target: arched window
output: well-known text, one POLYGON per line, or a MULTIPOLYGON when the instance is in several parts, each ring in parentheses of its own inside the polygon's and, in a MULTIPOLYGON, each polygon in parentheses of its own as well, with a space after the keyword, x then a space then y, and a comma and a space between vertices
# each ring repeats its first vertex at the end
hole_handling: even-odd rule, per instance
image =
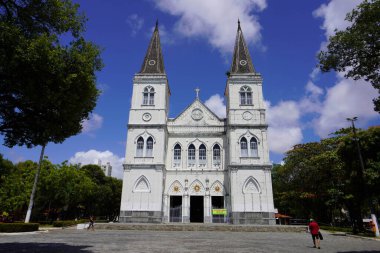
POLYGON ((176 144, 174 148, 174 155, 173 153, 174 159, 174 167, 180 167, 181 163, 181 146, 178 144, 176 144))
POLYGON ((243 105, 252 105, 252 95, 251 88, 246 86, 243 86, 240 90, 240 104, 243 105))
POLYGON ((245 137, 244 137, 240 139, 242 140, 240 142, 241 152, 241 156, 243 157, 247 157, 248 155, 248 150, 247 141, 245 137))
POLYGON ((221 161, 221 156, 220 147, 217 143, 213 148, 213 165, 216 167, 220 167, 221 161))
POLYGON ((141 137, 139 137, 137 141, 136 157, 143 157, 144 141, 145 140, 141 137))
POLYGON ((144 88, 143 97, 143 105, 154 105, 154 88, 150 86, 144 88))
POLYGON ((256 138, 252 137, 250 141, 250 156, 253 157, 258 157, 258 151, 257 142, 256 138))
POLYGON ((204 144, 201 144, 199 148, 199 165, 200 167, 204 167, 206 166, 207 158, 206 152, 206 148, 204 144))
POLYGON ((188 161, 189 167, 194 167, 195 165, 195 146, 192 144, 191 144, 188 149, 188 161))
POLYGON ((152 157, 153 155, 153 138, 151 137, 150 136, 147 140, 146 153, 146 157, 152 157))

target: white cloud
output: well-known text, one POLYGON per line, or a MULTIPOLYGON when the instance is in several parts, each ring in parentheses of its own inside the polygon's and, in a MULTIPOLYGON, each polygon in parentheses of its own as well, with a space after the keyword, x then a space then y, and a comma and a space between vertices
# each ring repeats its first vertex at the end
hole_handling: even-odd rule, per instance
POLYGON ((323 4, 316 10, 312 13, 315 17, 319 17, 324 19, 323 26, 322 24, 322 29, 325 30, 325 34, 327 38, 335 34, 335 29, 342 30, 349 26, 351 24, 345 20, 347 13, 351 12, 356 6, 362 2, 362 0, 331 0, 327 5, 323 4))
POLYGON ((210 44, 224 54, 232 51, 234 47, 234 36, 236 32, 238 18, 240 19, 245 38, 248 43, 255 43, 260 44, 261 36, 261 26, 258 21, 258 17, 251 13, 255 11, 258 12, 264 10, 267 5, 267 0, 184 0, 180 1, 174 0, 154 0, 157 7, 162 11, 174 16, 180 17, 178 21, 175 25, 175 31, 181 35, 187 37, 199 37, 206 38, 210 44))
POLYGON ((102 127, 103 119, 103 117, 95 113, 93 113, 88 120, 84 120, 82 123, 82 132, 85 133, 90 134, 94 132, 96 130, 102 127))
POLYGON ((316 85, 311 81, 309 81, 306 86, 305 89, 305 95, 301 100, 299 105, 302 113, 304 114, 307 113, 319 113, 321 110, 321 97, 324 93, 324 92, 321 88, 316 85))
POLYGON ((224 98, 219 95, 220 94, 214 94, 216 95, 212 95, 209 99, 205 101, 205 105, 211 110, 220 118, 226 118, 226 106, 224 103, 224 98))
POLYGON ((109 161, 112 167, 112 177, 114 177, 122 179, 123 177, 123 167, 122 165, 124 161, 124 158, 121 158, 109 151, 104 151, 90 150, 85 152, 84 151, 75 153, 75 155, 69 159, 69 163, 73 164, 77 164, 80 163, 83 165, 91 164, 95 164, 97 165, 100 159, 102 164, 106 164, 109 161))
POLYGON ((303 137, 302 132, 299 121, 300 119, 300 110, 296 102, 292 101, 281 101, 277 106, 271 106, 270 102, 266 101, 267 111, 267 119, 269 126, 268 131, 268 135, 269 147, 271 151, 277 153, 281 154, 291 149, 295 145, 301 142, 303 137))
MULTIPOLYGON (((318 89, 314 91, 314 95, 307 95, 305 99, 301 102, 305 113, 312 112, 318 112, 319 114, 313 121, 314 131, 321 137, 326 137, 331 133, 343 127, 349 126, 345 118, 356 116, 359 118, 358 125, 363 126, 370 120, 379 116, 373 109, 372 99, 377 97, 377 92, 369 83, 362 80, 356 81, 350 79, 346 79, 343 72, 338 72, 336 76, 337 80, 333 87, 328 89, 325 97, 320 100, 321 93, 318 89)), ((361 0, 332 0, 327 4, 322 4, 318 9, 313 12, 313 15, 323 19, 323 24, 321 28, 325 31, 326 41, 321 43, 320 50, 325 50, 329 37, 335 34, 335 30, 343 30, 351 24, 345 20, 346 15, 353 10, 356 6, 362 2, 361 0)), ((313 71, 311 77, 314 81, 317 71, 313 71)), ((310 90, 313 94, 313 86, 309 86, 310 90)))
POLYGON ((131 35, 134 36, 136 35, 139 30, 141 30, 142 27, 144 23, 144 19, 136 14, 132 14, 127 18, 126 22, 129 26, 131 29, 131 35))
POLYGON ((314 127, 317 134, 322 137, 327 137, 330 133, 343 127, 349 126, 345 118, 357 116, 359 118, 358 122, 358 126, 365 126, 368 121, 379 117, 378 113, 373 110, 374 106, 372 100, 373 98, 377 97, 377 93, 375 89, 365 81, 354 81, 350 79, 341 79, 338 83, 327 91, 327 94, 322 106, 320 116, 315 121, 314 127))

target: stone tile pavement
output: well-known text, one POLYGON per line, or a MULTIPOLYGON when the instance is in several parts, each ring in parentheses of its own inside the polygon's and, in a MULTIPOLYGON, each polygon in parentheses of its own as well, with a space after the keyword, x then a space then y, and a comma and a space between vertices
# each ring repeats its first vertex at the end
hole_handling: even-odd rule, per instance
POLYGON ((93 231, 70 229, 63 229, 44 232, 9 234, 0 234, 0 253, 28 252, 49 253, 82 253, 103 252, 107 253, 120 252, 229 252, 237 253, 244 252, 250 253, 255 252, 290 252, 294 253, 317 252, 352 253, 358 252, 373 253, 380 253, 380 241, 349 237, 342 235, 335 235, 324 232, 324 239, 321 244, 321 250, 312 248, 311 236, 304 232, 232 232, 210 231, 139 231, 117 230, 97 230, 93 231))

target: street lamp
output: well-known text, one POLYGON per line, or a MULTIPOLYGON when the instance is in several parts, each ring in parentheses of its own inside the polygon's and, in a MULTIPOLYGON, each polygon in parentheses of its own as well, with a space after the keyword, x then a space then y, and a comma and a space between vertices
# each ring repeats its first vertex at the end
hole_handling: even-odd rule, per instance
POLYGON ((355 142, 357 147, 359 159, 361 168, 361 172, 364 173, 364 164, 363 159, 361 153, 361 151, 359 141, 356 134, 356 130, 354 122, 358 119, 358 117, 354 117, 352 118, 347 118, 347 121, 351 121, 352 125, 352 126, 354 137, 355 142))
MULTIPOLYGON (((358 152, 359 159, 361 168, 361 180, 363 180, 364 166, 364 164, 361 152, 360 146, 359 139, 357 138, 355 125, 354 123, 358 118, 359 117, 355 117, 351 118, 347 118, 347 121, 351 121, 352 125, 353 132, 354 136, 354 140, 355 140, 358 152)), ((375 227, 375 233, 376 237, 378 237, 380 236, 379 231, 379 227, 378 227, 376 215, 374 214, 372 202, 371 205, 371 217, 375 227)))

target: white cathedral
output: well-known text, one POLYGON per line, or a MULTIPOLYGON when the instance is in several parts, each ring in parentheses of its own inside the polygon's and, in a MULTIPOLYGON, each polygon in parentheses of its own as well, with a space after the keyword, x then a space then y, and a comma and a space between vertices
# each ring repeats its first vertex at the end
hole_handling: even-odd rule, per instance
POLYGON ((232 62, 225 89, 227 105, 226 119, 221 119, 202 103, 198 97, 198 91, 195 99, 181 114, 174 118, 168 118, 170 90, 162 55, 157 23, 154 31, 140 72, 134 75, 133 90, 129 118, 120 215, 120 222, 139 222, 160 223, 179 222, 251 224, 275 224, 271 174, 272 165, 270 161, 267 137, 267 125, 265 117, 265 108, 262 90, 262 76, 255 71, 239 22, 232 62))

